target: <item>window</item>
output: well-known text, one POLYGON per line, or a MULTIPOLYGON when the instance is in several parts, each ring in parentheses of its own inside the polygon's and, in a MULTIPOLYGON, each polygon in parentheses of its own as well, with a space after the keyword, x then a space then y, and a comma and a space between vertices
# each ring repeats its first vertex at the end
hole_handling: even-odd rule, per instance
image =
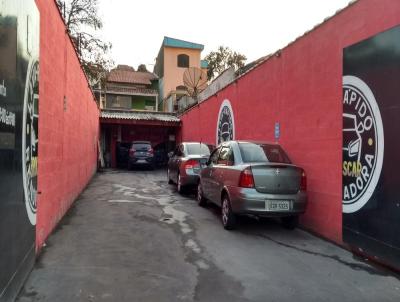
POLYGON ((131 107, 132 101, 131 96, 109 95, 107 95, 107 108, 122 108, 131 109, 131 107))
POLYGON ((222 147, 222 148, 219 155, 218 164, 223 165, 233 165, 234 161, 232 149, 227 146, 226 147, 222 147))
POLYGON ((133 143, 132 145, 132 149, 139 150, 146 150, 151 149, 151 144, 149 143, 143 142, 139 142, 137 143, 133 143))
POLYGON ((144 108, 147 110, 155 110, 155 101, 153 100, 145 100, 145 104, 144 108))
POLYGON ((189 56, 185 54, 179 54, 177 57, 177 63, 178 67, 182 67, 185 68, 189 67, 189 56))
POLYGON ((215 164, 217 164, 218 160, 219 150, 221 149, 217 149, 211 154, 210 159, 210 163, 215 164))
POLYGON ((239 148, 244 162, 264 162, 287 163, 291 163, 289 159, 281 147, 278 145, 256 144, 254 143, 239 143, 239 148))
POLYGON ((177 156, 183 156, 183 153, 184 147, 181 143, 178 147, 177 152, 177 156))
POLYGON ((206 144, 196 143, 191 143, 186 145, 186 153, 189 155, 208 155, 210 154, 210 150, 208 146, 206 144))

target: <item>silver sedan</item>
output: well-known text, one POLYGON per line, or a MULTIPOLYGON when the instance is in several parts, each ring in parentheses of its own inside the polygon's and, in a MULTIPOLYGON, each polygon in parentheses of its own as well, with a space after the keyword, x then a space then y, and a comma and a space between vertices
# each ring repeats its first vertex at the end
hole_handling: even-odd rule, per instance
POLYGON ((199 142, 184 142, 179 144, 175 150, 169 154, 169 159, 167 173, 168 184, 176 183, 178 192, 180 193, 184 193, 186 188, 192 186, 197 187, 199 176, 201 169, 205 164, 210 154, 210 150, 214 150, 214 146, 199 142))
POLYGON ((222 208, 222 222, 225 229, 234 229, 237 215, 253 215, 263 217, 280 217, 284 226, 290 229, 296 228, 299 215, 305 212, 307 201, 305 171, 292 163, 280 145, 275 143, 244 141, 230 141, 221 144, 212 154, 200 174, 200 179, 198 186, 197 200, 200 206, 205 206, 209 200, 222 208))

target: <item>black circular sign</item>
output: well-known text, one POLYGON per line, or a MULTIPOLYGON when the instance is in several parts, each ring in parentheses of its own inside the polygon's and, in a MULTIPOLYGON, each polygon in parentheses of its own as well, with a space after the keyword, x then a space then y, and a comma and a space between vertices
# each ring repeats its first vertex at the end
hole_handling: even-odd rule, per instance
POLYGON ((343 212, 348 213, 356 212, 366 204, 372 195, 378 182, 382 167, 384 142, 382 121, 377 103, 373 94, 369 87, 359 78, 352 76, 345 76, 343 82, 343 164, 342 168, 343 190, 343 212))
POLYGON ((26 207, 29 219, 32 225, 36 225, 37 197, 37 179, 38 157, 38 123, 39 83, 38 79, 39 75, 39 61, 31 61, 28 67, 24 99, 23 120, 22 143, 23 182, 26 207))
POLYGON ((218 145, 223 142, 233 140, 234 138, 234 121, 232 109, 230 102, 226 99, 222 104, 220 108, 218 119, 216 141, 217 145, 218 145))

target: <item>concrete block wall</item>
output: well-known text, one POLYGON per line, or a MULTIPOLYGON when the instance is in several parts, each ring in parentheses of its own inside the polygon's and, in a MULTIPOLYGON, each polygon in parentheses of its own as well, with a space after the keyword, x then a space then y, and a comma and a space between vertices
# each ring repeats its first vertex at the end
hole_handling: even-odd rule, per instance
POLYGON ((40 249, 45 240, 95 173, 97 165, 97 143, 99 135, 99 111, 70 39, 66 33, 66 29, 54 0, 35 0, 40 12, 40 72, 39 129, 38 186, 38 201, 36 235, 36 250, 40 249))
POLYGON ((302 224, 322 236, 341 244, 342 240, 342 173, 341 168, 342 146, 342 60, 343 48, 400 24, 400 0, 359 0, 327 21, 285 48, 253 70, 181 116, 182 124, 180 139, 184 141, 201 141, 215 144, 218 111, 224 99, 229 99, 233 107, 236 135, 236 139, 249 139, 274 141, 274 122, 280 122, 281 134, 279 141, 287 151, 293 162, 305 168, 308 178, 309 207, 302 220, 302 224))

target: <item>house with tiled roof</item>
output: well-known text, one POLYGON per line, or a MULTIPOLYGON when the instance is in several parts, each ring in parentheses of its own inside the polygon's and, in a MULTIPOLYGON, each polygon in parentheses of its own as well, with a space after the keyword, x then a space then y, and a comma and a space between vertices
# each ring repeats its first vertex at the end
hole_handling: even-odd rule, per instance
POLYGON ((126 65, 118 65, 116 68, 111 70, 107 77, 104 97, 102 107, 108 109, 127 109, 155 111, 158 111, 158 76, 153 73, 145 71, 135 71, 133 67, 126 65))
POLYGON ((177 111, 179 99, 187 94, 187 90, 183 82, 183 75, 186 69, 190 67, 195 67, 201 69, 207 73, 208 62, 201 59, 201 53, 204 49, 204 45, 174 38, 168 37, 164 37, 156 61, 153 72, 159 77, 159 99, 160 103, 159 107, 164 111, 169 112, 177 111))
POLYGON ((162 161, 167 159, 167 153, 175 148, 175 140, 180 124, 180 119, 173 113, 167 113, 159 110, 158 103, 159 96, 158 91, 158 83, 159 79, 156 74, 146 71, 137 71, 132 67, 125 65, 119 65, 110 71, 106 80, 105 88, 102 92, 101 102, 100 125, 101 134, 100 139, 100 147, 105 160, 106 166, 117 167, 127 167, 127 158, 128 151, 133 141, 149 141, 155 151, 155 162, 158 164, 166 164, 162 161))

